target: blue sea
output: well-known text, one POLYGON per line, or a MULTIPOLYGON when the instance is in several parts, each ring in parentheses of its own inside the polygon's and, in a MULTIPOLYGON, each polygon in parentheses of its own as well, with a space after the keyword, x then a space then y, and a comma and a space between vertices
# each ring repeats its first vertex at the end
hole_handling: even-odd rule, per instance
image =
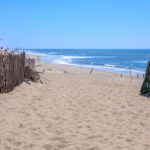
POLYGON ((113 72, 121 74, 125 74, 129 75, 130 74, 130 70, 131 68, 132 75, 137 75, 141 76, 145 73, 147 61, 149 61, 150 59, 150 49, 25 49, 27 50, 23 50, 28 54, 41 56, 43 62, 62 65, 67 65, 78 66, 88 68, 93 68, 96 70, 109 72, 113 72))

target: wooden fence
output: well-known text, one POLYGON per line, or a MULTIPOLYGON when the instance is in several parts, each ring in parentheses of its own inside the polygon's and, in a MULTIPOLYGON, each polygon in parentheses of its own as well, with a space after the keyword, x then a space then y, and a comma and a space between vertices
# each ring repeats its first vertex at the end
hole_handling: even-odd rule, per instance
POLYGON ((147 66, 146 73, 145 74, 145 78, 142 85, 140 92, 142 94, 149 94, 150 96, 150 61, 148 61, 147 66))
POLYGON ((5 54, 0 54, 0 93, 6 93, 12 91, 13 89, 24 81, 24 75, 25 59, 25 53, 23 52, 20 54, 15 54, 11 53, 5 54))

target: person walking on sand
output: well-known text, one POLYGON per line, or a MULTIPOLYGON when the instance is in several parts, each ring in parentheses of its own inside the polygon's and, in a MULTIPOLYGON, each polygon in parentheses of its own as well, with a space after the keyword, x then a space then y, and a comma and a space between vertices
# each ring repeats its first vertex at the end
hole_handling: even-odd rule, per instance
POLYGON ((90 75, 91 75, 93 71, 93 67, 90 71, 90 75))
POLYGON ((65 68, 64 73, 65 74, 67 74, 68 73, 69 75, 69 70, 68 72, 65 68))
POLYGON ((67 72, 65 68, 64 73, 65 75, 67 72))

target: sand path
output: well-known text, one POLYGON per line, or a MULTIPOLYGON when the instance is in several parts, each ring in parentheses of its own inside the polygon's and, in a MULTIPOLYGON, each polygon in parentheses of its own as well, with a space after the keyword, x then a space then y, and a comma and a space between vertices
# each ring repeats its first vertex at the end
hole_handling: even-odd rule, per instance
POLYGON ((135 150, 150 150, 150 99, 138 95, 142 80, 140 79, 134 79, 131 84, 128 77, 122 78, 118 75, 96 72, 91 76, 87 74, 85 69, 72 69, 70 74, 63 74, 60 68, 54 66, 44 66, 44 74, 42 74, 42 78, 43 84, 39 83, 38 84, 32 83, 29 85, 24 83, 18 87, 12 92, 8 94, 4 94, 0 95, 0 150, 57 150, 61 149, 68 150, 135 150), (54 69, 52 70, 48 69, 48 67, 54 69), (73 70, 77 70, 74 74, 73 70))

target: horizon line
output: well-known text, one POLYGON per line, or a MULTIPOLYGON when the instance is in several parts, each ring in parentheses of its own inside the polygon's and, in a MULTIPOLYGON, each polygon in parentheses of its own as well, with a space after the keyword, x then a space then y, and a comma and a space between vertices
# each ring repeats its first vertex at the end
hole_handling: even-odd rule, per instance
POLYGON ((126 50, 132 50, 139 49, 140 50, 141 49, 150 50, 150 48, 17 48, 20 49, 69 49, 67 50, 71 49, 75 49, 73 50, 80 49, 91 50, 89 49, 94 50, 103 50, 101 49, 108 50, 112 49, 117 50, 123 49, 126 50))

